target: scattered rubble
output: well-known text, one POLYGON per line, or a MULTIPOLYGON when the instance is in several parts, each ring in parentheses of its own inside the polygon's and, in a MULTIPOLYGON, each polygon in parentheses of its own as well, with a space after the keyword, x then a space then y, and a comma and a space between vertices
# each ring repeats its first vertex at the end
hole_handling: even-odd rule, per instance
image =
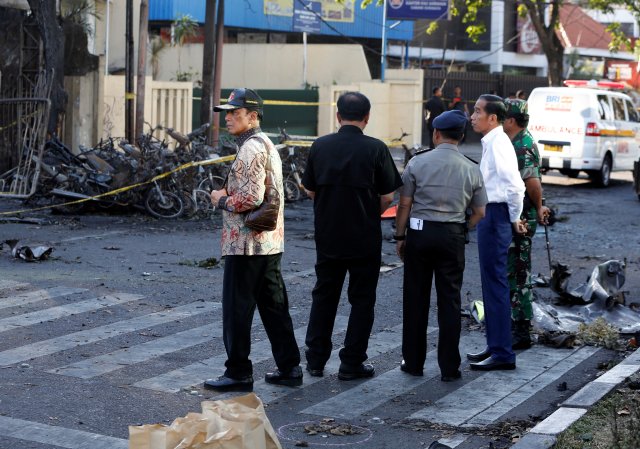
MULTIPOLYGON (((32 247, 24 245, 25 246, 18 246, 19 239, 11 239, 4 241, 9 247, 14 258, 21 259, 28 262, 42 261, 48 259, 53 250, 53 247, 43 245, 32 247)), ((0 250, 2 246, 0 243, 0 250)))
POLYGON ((325 418, 318 423, 308 424, 304 426, 304 432, 309 435, 328 434, 326 435, 340 436, 355 435, 363 433, 363 430, 358 427, 343 423, 336 423, 334 419, 330 418, 325 418))

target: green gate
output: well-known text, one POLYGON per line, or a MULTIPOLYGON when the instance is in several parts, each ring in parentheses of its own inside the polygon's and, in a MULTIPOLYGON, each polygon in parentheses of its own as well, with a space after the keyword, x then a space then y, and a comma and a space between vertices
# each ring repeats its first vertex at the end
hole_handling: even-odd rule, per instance
MULTIPOLYGON (((312 103, 312 105, 266 104, 264 108, 264 119, 261 125, 262 129, 266 132, 278 133, 280 128, 285 128, 289 135, 317 135, 318 107, 318 91, 314 89, 308 90, 287 90, 255 89, 265 101, 312 103)), ((200 115, 202 88, 194 88, 193 95, 193 114, 192 125, 194 129, 200 126, 200 115)), ((226 99, 230 93, 232 89, 222 89, 221 96, 226 99)), ((223 131, 225 129, 224 116, 221 116, 220 126, 223 131)))

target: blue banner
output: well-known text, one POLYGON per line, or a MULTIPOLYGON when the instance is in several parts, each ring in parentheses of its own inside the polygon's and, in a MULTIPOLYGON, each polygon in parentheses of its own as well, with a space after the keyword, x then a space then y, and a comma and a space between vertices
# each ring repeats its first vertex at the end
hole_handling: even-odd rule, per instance
POLYGON ((390 19, 446 19, 448 15, 449 0, 386 0, 387 16, 390 19))
POLYGON ((321 21, 320 21, 322 5, 319 1, 306 1, 304 6, 297 1, 295 1, 293 20, 293 30, 295 31, 319 34, 321 30, 321 21))

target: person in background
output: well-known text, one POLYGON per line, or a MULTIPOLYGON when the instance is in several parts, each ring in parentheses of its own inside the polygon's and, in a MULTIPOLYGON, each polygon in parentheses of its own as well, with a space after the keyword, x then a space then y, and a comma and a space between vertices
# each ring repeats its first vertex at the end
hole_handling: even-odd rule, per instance
POLYGON ((526 100, 526 92, 523 90, 518 90, 516 93, 516 98, 522 100, 526 100))
POLYGON ((427 329, 431 289, 434 275, 436 285, 439 337, 438 342, 438 362, 442 381, 448 382, 461 378, 459 346, 461 327, 461 298, 460 293, 465 265, 465 233, 468 226, 473 227, 483 217, 487 199, 482 175, 478 166, 460 153, 457 145, 462 138, 468 121, 463 112, 455 110, 443 113, 433 121, 435 149, 419 152, 406 166, 402 176, 403 186, 399 189, 400 197, 396 220, 397 254, 404 262, 403 303, 403 333, 401 370, 415 376, 422 376, 427 350, 427 329), (466 224, 466 212, 469 207, 473 211, 466 224))
POLYGON ((462 96, 462 89, 459 85, 454 87, 453 97, 450 103, 449 101, 448 110, 458 110, 464 113, 469 118, 469 110, 466 101, 462 96))
POLYGON ((432 124, 435 118, 436 118, 446 110, 445 104, 442 99, 442 90, 438 87, 434 87, 432 91, 433 94, 431 98, 426 102, 425 106, 428 134, 429 134, 428 141, 428 145, 430 148, 434 148, 433 135, 433 128, 432 124))
POLYGON ((522 218, 527 224, 527 231, 524 235, 514 234, 508 252, 508 275, 512 313, 512 350, 527 349, 531 347, 530 324, 533 314, 532 305, 531 258, 532 238, 536 233, 537 223, 546 224, 550 211, 542 202, 543 194, 540 170, 540 158, 536 144, 532 136, 527 129, 529 118, 527 111, 527 103, 523 100, 517 99, 513 100, 507 99, 505 103, 507 112, 503 127, 505 132, 510 138, 516 153, 520 175, 524 182, 526 191, 524 197, 522 218))
POLYGON ((511 332, 511 312, 509 286, 507 275, 507 255, 513 232, 523 235, 526 231, 526 226, 520 219, 522 211, 525 187, 519 173, 516 155, 510 140, 503 130, 502 125, 506 115, 505 105, 501 97, 486 94, 480 96, 475 104, 471 122, 474 130, 482 134, 482 156, 480 167, 485 183, 488 200, 485 218, 477 225, 478 246, 486 329, 487 346, 482 352, 466 354, 471 363, 470 368, 476 370, 510 370, 516 368, 516 356, 512 349, 511 332))
POLYGON ((204 381, 205 388, 221 391, 251 391, 253 387, 253 368, 249 358, 251 346, 251 330, 254 312, 257 307, 272 348, 277 370, 266 374, 265 379, 267 383, 290 386, 298 386, 302 384, 303 375, 300 366, 300 353, 294 334, 286 289, 281 273, 281 260, 284 247, 284 217, 282 200, 275 231, 256 232, 243 224, 246 212, 259 206, 263 200, 265 189, 266 168, 270 164, 280 197, 284 198, 282 163, 278 153, 271 141, 261 130, 260 125, 263 115, 263 101, 253 89, 234 89, 225 105, 214 106, 216 111, 225 112, 225 120, 228 132, 236 137, 239 148, 223 189, 211 191, 211 200, 222 213, 222 231, 221 244, 224 263, 222 310, 223 316, 223 339, 227 355, 225 375, 204 381))
POLYGON ((351 308, 343 349, 338 353, 341 361, 338 374, 340 381, 374 376, 374 366, 366 364, 368 343, 374 320, 374 309, 381 259, 382 237, 380 216, 393 200, 394 192, 401 184, 401 179, 387 146, 380 140, 364 135, 363 131, 368 123, 371 105, 366 96, 358 92, 345 92, 337 100, 337 120, 340 125, 338 132, 316 139, 311 147, 302 183, 309 196, 313 199, 315 236, 317 259, 315 267, 317 279, 312 292, 312 304, 305 342, 306 346, 307 371, 310 375, 320 377, 332 351, 332 333, 345 276, 349 273, 348 298, 351 308))

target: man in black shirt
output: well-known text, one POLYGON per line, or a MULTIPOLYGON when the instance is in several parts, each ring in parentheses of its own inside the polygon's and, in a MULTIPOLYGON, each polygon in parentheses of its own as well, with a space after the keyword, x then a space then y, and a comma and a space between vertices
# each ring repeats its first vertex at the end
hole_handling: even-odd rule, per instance
POLYGON ((374 319, 374 309, 381 257, 382 238, 380 216, 391 203, 395 190, 403 183, 387 147, 382 141, 362 134, 369 120, 370 103, 366 96, 358 92, 348 92, 341 95, 337 103, 337 119, 341 126, 338 132, 317 139, 312 145, 302 183, 314 202, 314 218, 317 261, 315 266, 317 281, 312 293, 312 305, 306 337, 307 371, 313 376, 321 376, 332 349, 331 337, 342 288, 347 271, 349 275, 348 299, 352 307, 343 348, 339 352, 341 363, 338 376, 341 381, 374 376, 374 367, 366 364, 368 342, 374 319))
POLYGON ((445 112, 446 108, 444 103, 442 100, 442 90, 438 87, 434 87, 432 92, 433 96, 427 101, 425 105, 427 125, 429 137, 428 142, 429 147, 432 148, 434 147, 433 138, 433 133, 434 129, 432 125, 434 119, 444 112, 445 112))

